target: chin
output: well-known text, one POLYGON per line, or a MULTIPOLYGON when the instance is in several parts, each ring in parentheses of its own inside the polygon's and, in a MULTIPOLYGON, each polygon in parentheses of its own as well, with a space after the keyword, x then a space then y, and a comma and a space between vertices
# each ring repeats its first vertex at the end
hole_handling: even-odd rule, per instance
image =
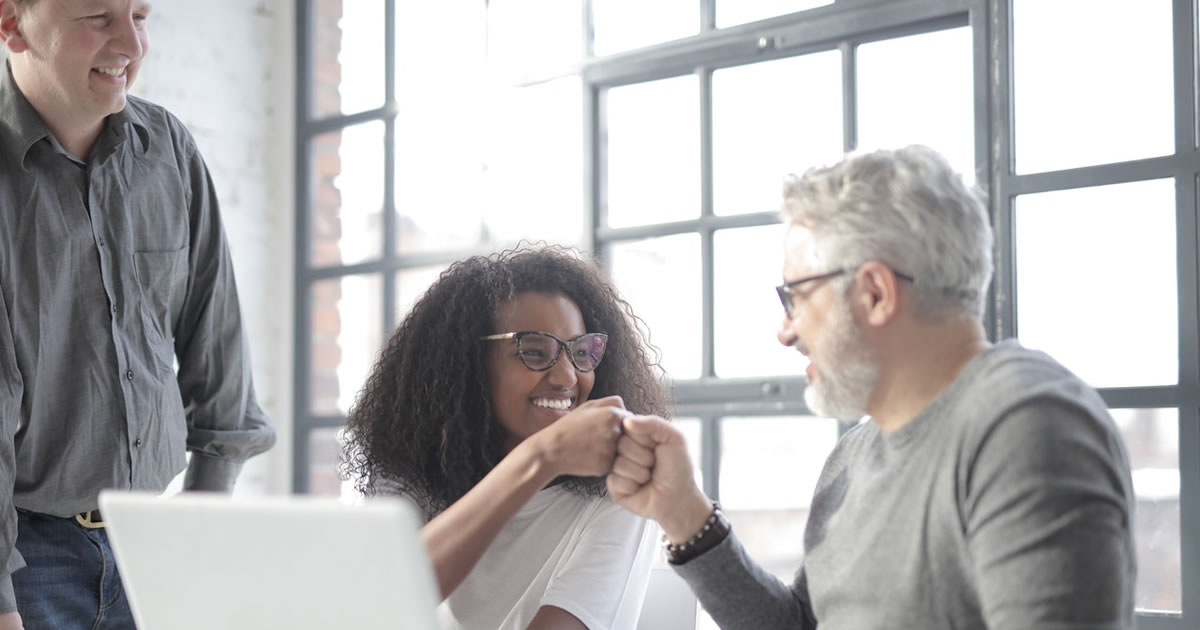
POLYGON ((804 399, 806 404, 813 413, 819 416, 836 419, 842 422, 853 423, 867 415, 866 405, 858 401, 844 400, 831 400, 822 386, 814 383, 805 389, 804 399))
POLYGON ((111 104, 109 114, 115 114, 121 112, 127 106, 128 102, 127 96, 123 94, 119 99, 115 99, 111 104))

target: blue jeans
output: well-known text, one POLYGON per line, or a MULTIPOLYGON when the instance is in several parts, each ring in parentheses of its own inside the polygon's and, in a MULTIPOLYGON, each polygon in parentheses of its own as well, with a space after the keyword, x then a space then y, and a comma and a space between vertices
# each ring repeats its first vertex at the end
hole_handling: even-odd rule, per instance
POLYGON ((88 529, 77 523, 74 518, 63 518, 19 510, 17 547, 28 566, 13 573, 12 578, 19 610, 26 630, 134 630, 135 624, 116 567, 111 547, 104 528, 88 529))

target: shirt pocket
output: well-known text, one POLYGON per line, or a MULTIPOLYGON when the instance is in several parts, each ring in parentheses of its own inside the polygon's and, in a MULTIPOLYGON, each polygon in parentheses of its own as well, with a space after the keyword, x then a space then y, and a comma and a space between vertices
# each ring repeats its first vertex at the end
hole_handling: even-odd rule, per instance
POLYGON ((169 344, 174 344, 174 324, 178 321, 187 289, 188 250, 186 246, 175 250, 153 251, 136 251, 133 256, 138 285, 140 291, 142 315, 151 324, 153 329, 169 344))

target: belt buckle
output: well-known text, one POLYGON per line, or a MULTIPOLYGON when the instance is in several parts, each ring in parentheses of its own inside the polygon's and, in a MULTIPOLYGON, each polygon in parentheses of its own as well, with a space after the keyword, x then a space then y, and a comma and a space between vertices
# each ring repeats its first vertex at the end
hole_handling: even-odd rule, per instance
POLYGON ((85 528, 92 529, 103 528, 105 525, 99 510, 91 510, 89 511, 76 514, 74 518, 78 524, 85 528))

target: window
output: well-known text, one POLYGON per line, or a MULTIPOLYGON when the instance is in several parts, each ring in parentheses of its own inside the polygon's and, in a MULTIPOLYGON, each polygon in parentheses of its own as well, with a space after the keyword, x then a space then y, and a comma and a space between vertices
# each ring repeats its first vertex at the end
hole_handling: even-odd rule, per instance
MULTIPOLYGON (((293 488, 301 492, 341 493, 349 488, 338 480, 337 463, 341 427, 385 340, 411 305, 451 262, 471 255, 486 254, 530 239, 577 245, 585 236, 583 169, 582 89, 577 75, 530 83, 516 73, 496 81, 497 67, 521 67, 521 61, 504 55, 525 52, 500 36, 531 4, 495 1, 490 12, 482 1, 456 0, 428 3, 309 0, 299 10, 299 42, 296 278, 297 312, 293 488), (520 206, 520 222, 501 210, 520 206), (455 33, 454 46, 445 45, 444 33, 455 33), (435 50, 437 64, 423 62, 435 50)), ((565 2, 540 2, 540 9, 578 26, 565 2)), ((542 21, 551 33, 570 33, 572 29, 542 21)), ((568 36, 557 41, 561 51, 573 47, 568 36)))
POLYGON ((1099 390, 1120 427, 1130 454, 1137 505, 1135 528, 1139 573, 1135 598, 1142 628, 1192 628, 1200 618, 1200 537, 1182 525, 1197 517, 1200 486, 1197 417, 1200 406, 1197 341, 1197 191, 1195 3, 1157 0, 1131 5, 1111 0, 1101 2, 1012 0, 993 12, 1003 18, 999 39, 1002 82, 991 86, 993 102, 999 104, 988 135, 999 141, 992 177, 992 204, 1001 237, 995 286, 996 336, 1017 336, 1026 346, 1046 350, 1099 390))
POLYGON ((436 3, 308 1, 301 12, 297 267, 296 490, 340 491, 329 456, 372 354, 418 294, 453 260, 532 237, 581 246, 598 254, 620 290, 646 322, 675 388, 676 417, 688 438, 705 491, 722 501, 751 551, 785 579, 798 566, 814 468, 796 461, 820 461, 846 426, 811 416, 803 401, 803 358, 775 342, 782 229, 776 217, 782 174, 835 160, 846 150, 920 142, 934 147, 988 192, 997 238, 997 267, 985 322, 993 338, 1017 337, 1026 345, 1048 351, 1101 391, 1130 449, 1137 500, 1139 627, 1182 629, 1200 621, 1200 449, 1200 336, 1197 205, 1200 176, 1196 106, 1196 8, 1194 0, 1099 1, 975 0, 669 0, 647 7, 631 0, 455 0, 436 3))

